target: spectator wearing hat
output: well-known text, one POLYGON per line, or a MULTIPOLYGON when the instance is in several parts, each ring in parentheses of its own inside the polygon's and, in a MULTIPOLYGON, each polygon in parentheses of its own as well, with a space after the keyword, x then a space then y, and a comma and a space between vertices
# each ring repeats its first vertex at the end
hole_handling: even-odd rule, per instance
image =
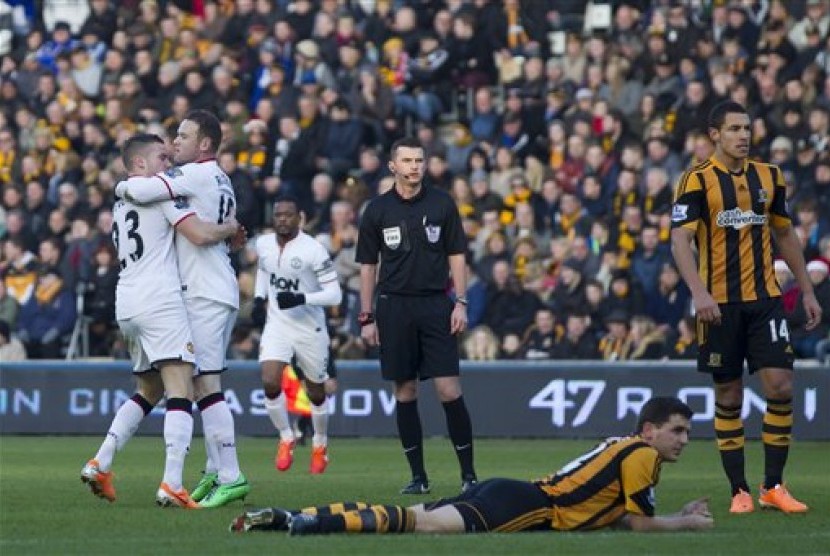
POLYGON ((675 62, 667 52, 663 52, 654 59, 654 77, 651 79, 643 90, 644 94, 651 94, 655 96, 658 108, 669 109, 683 94, 683 87, 680 78, 676 72, 676 66, 675 62))
POLYGON ((792 312, 787 315, 787 319, 790 329, 791 341, 798 357, 811 358, 818 357, 816 349, 819 342, 828 337, 830 330, 830 278, 830 264, 824 259, 816 258, 809 262, 806 267, 809 277, 813 285, 816 297, 822 309, 822 319, 816 327, 811 330, 806 330, 807 316, 802 303, 803 295, 800 291, 792 312))
POLYGON ((243 127, 243 131, 245 135, 245 143, 237 150, 235 159, 237 168, 242 172, 249 176, 249 180, 258 181, 262 179, 266 171, 266 164, 269 158, 268 141, 268 126, 265 121, 258 119, 250 119, 243 127))
POLYGON ((606 334, 599 340, 598 349, 603 360, 610 361, 628 360, 631 349, 631 345, 629 335, 629 314, 620 308, 609 312, 604 321, 606 329, 606 334))
POLYGON ((51 35, 51 39, 46 41, 37 51, 37 59, 39 64, 53 73, 57 75, 58 67, 58 58, 64 54, 68 55, 77 44, 79 44, 77 40, 73 39, 70 25, 65 21, 57 21, 54 26, 51 35))
POLYGON ((321 58, 318 44, 314 40, 306 39, 297 43, 295 51, 295 59, 296 65, 293 83, 295 86, 302 89, 305 86, 318 86, 322 88, 337 89, 337 85, 332 70, 321 58))

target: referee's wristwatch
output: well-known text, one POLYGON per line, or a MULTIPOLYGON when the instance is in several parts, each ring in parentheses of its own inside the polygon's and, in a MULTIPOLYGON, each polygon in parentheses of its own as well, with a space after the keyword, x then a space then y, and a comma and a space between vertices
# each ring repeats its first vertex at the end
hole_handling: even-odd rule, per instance
POLYGON ((375 317, 374 313, 370 312, 359 312, 357 319, 358 324, 362 327, 371 324, 375 324, 375 317))
POLYGON ((455 302, 462 305, 466 307, 468 304, 468 300, 466 296, 457 296, 455 302))

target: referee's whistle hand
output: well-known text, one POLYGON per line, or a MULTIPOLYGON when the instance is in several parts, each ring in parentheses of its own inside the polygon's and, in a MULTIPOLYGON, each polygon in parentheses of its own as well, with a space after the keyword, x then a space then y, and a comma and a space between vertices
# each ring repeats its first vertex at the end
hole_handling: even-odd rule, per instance
POLYGON ((451 334, 461 334, 466 330, 467 322, 467 315, 465 306, 461 304, 456 304, 451 315, 451 334))
POLYGON ((364 325, 361 329, 361 338, 365 341, 367 345, 372 347, 377 346, 380 344, 378 331, 376 323, 373 323, 364 325))

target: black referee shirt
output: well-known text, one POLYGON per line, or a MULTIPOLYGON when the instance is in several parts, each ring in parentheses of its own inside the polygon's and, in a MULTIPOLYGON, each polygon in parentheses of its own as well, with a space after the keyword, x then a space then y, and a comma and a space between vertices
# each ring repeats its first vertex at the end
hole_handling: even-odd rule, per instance
POLYGON ((370 201, 361 219, 355 260, 362 264, 381 264, 377 292, 404 295, 427 295, 445 292, 449 274, 449 255, 466 253, 467 243, 456 204, 448 194, 433 187, 424 185, 416 196, 410 199, 403 199, 394 187, 386 193, 370 201))

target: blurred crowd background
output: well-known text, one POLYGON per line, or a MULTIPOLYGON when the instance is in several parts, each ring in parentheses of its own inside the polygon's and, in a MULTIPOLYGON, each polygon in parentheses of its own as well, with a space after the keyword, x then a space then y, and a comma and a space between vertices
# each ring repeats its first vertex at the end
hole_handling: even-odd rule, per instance
MULTIPOLYGON (((830 0, 676 0, 593 2, 561 0, 124 0, 4 1, 0 9, 0 358, 128 357, 113 317, 118 267, 110 237, 114 185, 125 175, 118 148, 135 132, 153 132, 170 141, 185 112, 199 107, 213 111, 223 120, 224 144, 218 161, 232 179, 238 200, 237 217, 253 236, 269 229, 273 198, 286 190, 301 199, 306 230, 329 248, 347 294, 342 306, 328 312, 336 358, 373 357, 360 340, 356 317, 359 267, 353 262, 357 227, 365 202, 392 186, 386 164, 389 145, 404 135, 416 135, 427 149, 427 181, 455 198, 469 239, 469 332, 461 339, 465 359, 550 359, 654 360, 696 357, 695 325, 688 296, 668 249, 673 185, 686 168, 709 157, 714 149, 705 130, 711 105, 728 97, 748 106, 752 119, 752 157, 780 165, 787 177, 789 206, 825 317, 816 331, 806 332, 798 287, 783 260, 776 264, 795 349, 801 358, 825 358, 830 319, 830 0)), ((256 359, 260 332, 250 322, 256 260, 252 248, 234 254, 243 306, 229 352, 233 358, 256 359)))

